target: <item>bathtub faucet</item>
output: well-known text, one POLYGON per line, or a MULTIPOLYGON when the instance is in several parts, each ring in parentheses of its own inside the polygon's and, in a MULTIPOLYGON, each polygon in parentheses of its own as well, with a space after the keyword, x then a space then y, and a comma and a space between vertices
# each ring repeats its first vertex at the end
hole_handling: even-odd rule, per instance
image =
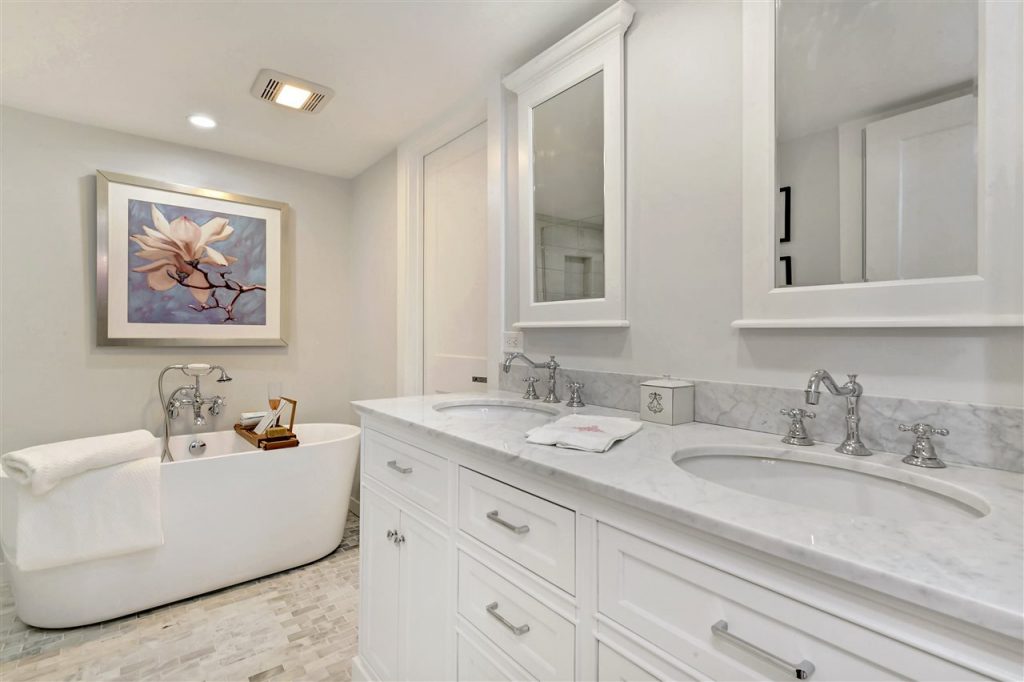
POLYGON ((200 381, 202 377, 219 371, 218 383, 225 383, 233 380, 222 366, 203 363, 169 365, 162 370, 158 378, 158 392, 164 415, 164 437, 162 461, 174 461, 169 449, 169 421, 178 418, 183 407, 192 407, 192 422, 196 426, 203 426, 207 423, 202 411, 203 406, 207 406, 209 414, 213 416, 219 415, 226 402, 224 397, 217 395, 206 397, 202 395, 200 381), (163 380, 166 373, 171 370, 177 370, 194 380, 192 384, 181 386, 174 390, 169 399, 165 400, 163 390, 163 380))

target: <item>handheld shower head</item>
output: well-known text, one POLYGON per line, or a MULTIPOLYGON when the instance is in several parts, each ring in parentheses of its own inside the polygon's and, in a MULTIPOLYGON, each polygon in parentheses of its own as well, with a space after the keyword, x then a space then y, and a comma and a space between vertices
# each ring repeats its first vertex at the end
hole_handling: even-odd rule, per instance
POLYGON ((194 377, 199 376, 204 376, 210 374, 213 370, 213 366, 205 363, 191 363, 180 367, 182 372, 188 376, 194 377))
POLYGON ((220 376, 217 380, 218 383, 224 383, 232 381, 232 377, 228 375, 226 371, 223 367, 218 366, 214 368, 220 370, 220 376))

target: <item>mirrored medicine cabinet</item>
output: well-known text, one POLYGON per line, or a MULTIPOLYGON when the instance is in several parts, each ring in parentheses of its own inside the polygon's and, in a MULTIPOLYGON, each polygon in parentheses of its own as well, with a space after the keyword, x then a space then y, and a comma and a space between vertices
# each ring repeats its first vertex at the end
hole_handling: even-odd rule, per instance
POLYGON ((519 321, 516 328, 555 327, 627 327, 625 300, 623 37, 634 15, 631 5, 619 2, 504 79, 502 84, 516 95, 519 203, 519 321))
POLYGON ((1021 4, 954 0, 938 3, 868 0, 827 3, 781 0, 744 3, 744 275, 743 318, 733 324, 740 327, 1015 326, 1022 324, 1022 74, 1021 45, 1024 32, 1021 4))

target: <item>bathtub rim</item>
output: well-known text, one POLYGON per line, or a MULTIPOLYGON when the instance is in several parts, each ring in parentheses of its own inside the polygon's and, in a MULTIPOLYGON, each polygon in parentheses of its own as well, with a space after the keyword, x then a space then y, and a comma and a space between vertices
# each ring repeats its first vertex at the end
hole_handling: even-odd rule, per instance
POLYGON ((232 429, 185 434, 177 434, 170 437, 170 443, 208 436, 226 434, 250 446, 246 450, 216 454, 206 454, 192 457, 186 456, 179 459, 171 447, 172 460, 162 462, 160 466, 165 466, 254 454, 283 454, 304 447, 309 447, 361 438, 362 426, 338 422, 312 422, 296 424, 295 429, 300 438, 299 446, 274 450, 264 450, 254 447, 232 429), (304 441, 301 437, 301 431, 302 427, 340 427, 344 435, 324 440, 304 441))

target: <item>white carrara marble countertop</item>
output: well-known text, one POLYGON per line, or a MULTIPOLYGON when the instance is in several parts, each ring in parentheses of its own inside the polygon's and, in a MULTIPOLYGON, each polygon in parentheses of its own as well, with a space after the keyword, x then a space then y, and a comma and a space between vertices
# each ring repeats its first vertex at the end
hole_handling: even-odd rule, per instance
POLYGON ((526 443, 523 422, 517 419, 489 420, 437 412, 434 405, 461 400, 505 400, 525 405, 557 408, 560 414, 578 413, 638 418, 635 413, 590 406, 577 410, 523 401, 514 393, 494 392, 486 394, 448 394, 353 402, 357 413, 405 426, 440 442, 450 442, 481 455, 567 485, 615 500, 825 573, 1018 639, 1024 632, 1024 475, 1006 472, 952 465, 945 469, 929 470, 902 465, 900 455, 880 453, 864 458, 836 454, 828 444, 795 448, 783 445, 775 435, 699 423, 669 427, 646 422, 640 432, 601 455, 526 443), (984 499, 991 509, 987 516, 956 523, 916 522, 830 512, 750 495, 691 475, 674 464, 673 455, 681 449, 724 445, 765 447, 765 456, 786 456, 785 452, 813 453, 852 469, 898 477, 917 474, 950 484, 984 499))

